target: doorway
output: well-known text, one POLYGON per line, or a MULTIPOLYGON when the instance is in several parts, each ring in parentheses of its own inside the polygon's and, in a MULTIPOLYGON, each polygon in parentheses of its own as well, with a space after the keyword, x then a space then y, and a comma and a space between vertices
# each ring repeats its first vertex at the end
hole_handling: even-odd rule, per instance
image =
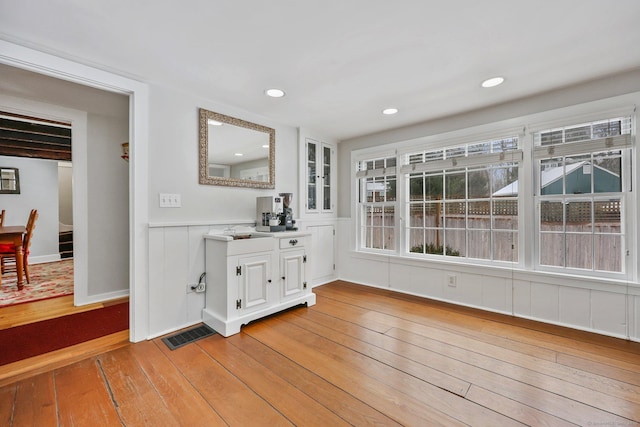
MULTIPOLYGON (((129 269, 130 297, 130 340, 136 342, 147 338, 149 334, 149 313, 148 300, 149 296, 148 225, 149 218, 148 197, 148 167, 145 161, 148 157, 149 111, 149 88, 147 84, 117 75, 75 62, 12 43, 0 40, 0 63, 24 69, 88 86, 95 87, 127 96, 129 101, 129 116, 130 120, 129 135, 130 170, 129 179, 129 254, 130 258, 129 269)), ((79 272, 76 268, 76 279, 79 272)), ((80 249, 76 243, 76 250, 80 249)), ((77 227, 78 217, 75 222, 77 227)))
MULTIPOLYGON (((0 105, 3 109, 48 119, 64 120, 71 123, 73 136, 72 203, 71 223, 59 221, 58 203, 56 203, 55 227, 73 225, 74 240, 75 305, 81 305, 129 296, 129 165, 121 157, 121 144, 129 139, 129 97, 69 82, 0 63, 0 74, 3 83, 0 87, 0 105)), ((58 232, 56 231, 55 251, 58 256, 58 232)))

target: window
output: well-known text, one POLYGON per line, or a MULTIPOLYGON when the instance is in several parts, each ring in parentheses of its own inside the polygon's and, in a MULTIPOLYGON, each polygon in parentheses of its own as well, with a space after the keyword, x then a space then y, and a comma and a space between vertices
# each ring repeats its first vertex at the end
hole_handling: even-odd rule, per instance
POLYGON ((7 167, 0 167, 0 194, 20 194, 20 190, 19 171, 17 168, 7 167))
POLYGON ((627 188, 625 177, 628 173, 625 166, 629 155, 631 118, 625 117, 540 131, 534 134, 536 174, 538 248, 537 259, 539 266, 555 269, 578 269, 588 271, 621 273, 624 269, 624 210, 627 188))
POLYGON ((368 249, 389 250, 396 250, 396 160, 395 156, 383 158, 371 159, 358 162, 358 169, 357 174, 358 182, 360 221, 360 247, 368 249))
POLYGON ((471 264, 498 265, 530 271, 538 271, 621 280, 635 275, 627 256, 636 243, 630 236, 637 228, 636 200, 632 195, 634 145, 632 112, 628 109, 615 112, 580 120, 555 121, 554 125, 538 125, 525 135, 520 126, 476 138, 467 131, 455 132, 465 140, 438 141, 438 136, 425 137, 422 147, 417 140, 408 141, 405 148, 400 143, 385 151, 364 151, 354 154, 355 179, 358 195, 355 205, 357 222, 357 249, 419 259, 456 261, 471 264))
POLYGON ((406 213, 408 220, 405 231, 407 252, 412 254, 433 255, 514 262, 518 262, 518 198, 517 181, 522 153, 518 149, 518 137, 511 137, 443 149, 406 154, 402 171, 407 182, 406 213))

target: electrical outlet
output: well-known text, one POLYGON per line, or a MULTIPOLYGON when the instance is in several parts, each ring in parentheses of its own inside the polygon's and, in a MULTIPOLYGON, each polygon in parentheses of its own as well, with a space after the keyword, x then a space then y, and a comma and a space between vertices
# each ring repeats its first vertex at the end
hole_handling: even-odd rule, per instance
POLYGON ((198 283, 188 283, 187 286, 187 293, 199 292, 197 290, 197 289, 199 285, 198 283))
POLYGON ((452 274, 448 274, 447 277, 447 285, 450 287, 456 287, 457 285, 457 279, 456 275, 452 274))
POLYGON ((202 283, 198 283, 196 286, 195 292, 200 293, 205 292, 206 288, 206 286, 204 282, 200 282, 202 283))

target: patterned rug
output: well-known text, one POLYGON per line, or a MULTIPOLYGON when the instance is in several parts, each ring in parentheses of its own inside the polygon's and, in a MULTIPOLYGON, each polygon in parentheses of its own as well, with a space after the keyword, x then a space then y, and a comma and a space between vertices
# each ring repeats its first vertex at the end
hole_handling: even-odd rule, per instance
POLYGON ((6 273, 2 278, 2 283, 0 287, 0 306, 12 305, 46 299, 73 294, 74 283, 73 272, 73 259, 66 259, 61 261, 30 265, 30 273, 31 283, 27 284, 25 279, 23 290, 17 291, 17 278, 14 272, 6 273))

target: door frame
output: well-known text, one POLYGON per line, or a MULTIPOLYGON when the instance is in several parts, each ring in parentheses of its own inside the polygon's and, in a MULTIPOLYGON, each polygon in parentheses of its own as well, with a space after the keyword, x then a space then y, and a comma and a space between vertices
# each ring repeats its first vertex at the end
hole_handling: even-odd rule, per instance
POLYGON ((147 84, 46 53, 5 41, 0 39, 0 63, 46 75, 56 78, 107 91, 129 95, 129 233, 130 341, 137 342, 147 338, 149 329, 148 286, 148 222, 149 218, 148 199, 148 142, 149 90, 147 84))

